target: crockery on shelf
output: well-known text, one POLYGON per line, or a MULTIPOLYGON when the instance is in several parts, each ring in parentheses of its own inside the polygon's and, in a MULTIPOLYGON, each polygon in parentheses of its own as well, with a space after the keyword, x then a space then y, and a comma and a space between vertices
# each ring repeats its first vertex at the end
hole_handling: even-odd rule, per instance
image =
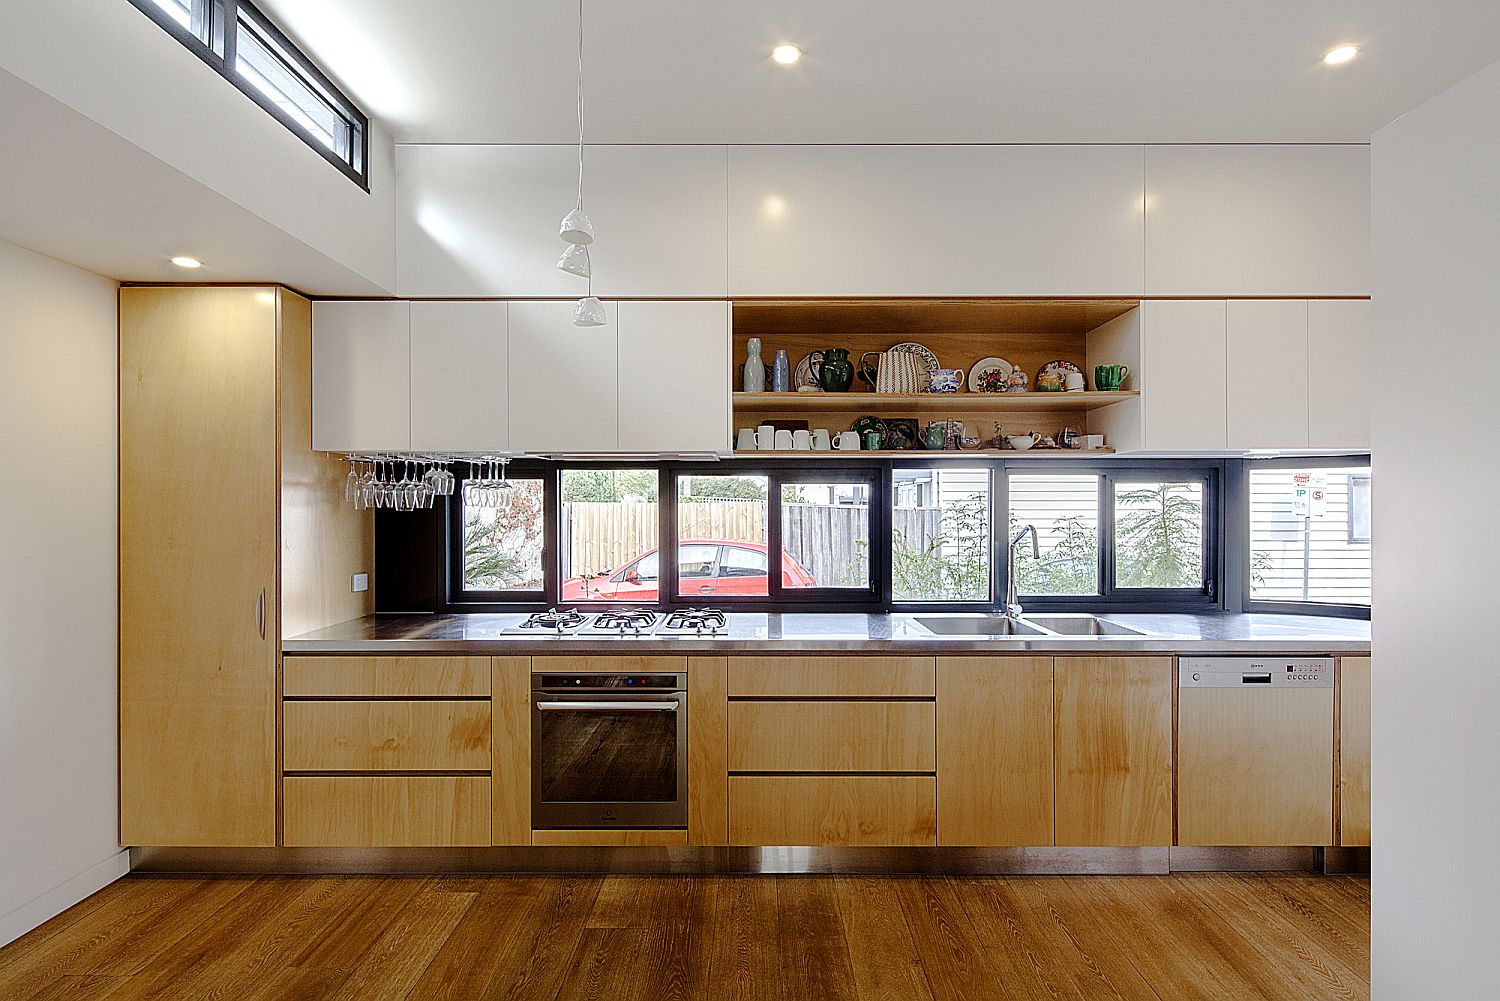
POLYGON ((1064 392, 1082 392, 1086 390, 1086 384, 1084 375, 1080 372, 1067 372, 1064 378, 1064 392))
POLYGON ((752 337, 747 342, 747 359, 743 366, 742 381, 742 389, 746 392, 763 392, 766 387, 766 367, 761 356, 761 348, 762 344, 760 339, 752 337))
POLYGON ((858 418, 850 424, 850 429, 861 436, 866 431, 872 429, 884 430, 885 426, 885 422, 880 418, 870 415, 866 415, 858 418))
POLYGON ((835 450, 848 451, 859 451, 861 440, 861 434, 851 430, 840 433, 833 438, 832 446, 835 450))
POLYGON ((792 380, 793 386, 799 391, 806 389, 819 390, 823 388, 820 381, 821 371, 824 360, 824 351, 816 350, 802 357, 794 368, 792 380))
POLYGON ((886 448, 894 450, 910 450, 918 447, 919 434, 917 420, 909 418, 893 418, 885 420, 886 448))
POLYGON ((1044 370, 1038 374, 1036 382, 1036 391, 1044 393, 1057 393, 1063 390, 1062 376, 1054 371, 1044 370))
POLYGON ((948 430, 945 422, 932 422, 922 431, 921 440, 924 449, 933 450, 943 450, 946 445, 948 430))
POLYGON ((779 429, 774 432, 774 446, 775 450, 784 451, 790 451, 793 447, 793 431, 783 429, 779 429))
POLYGON ((887 351, 913 354, 921 358, 928 373, 938 370, 941 366, 935 354, 925 346, 916 342, 901 342, 891 347, 887 351))
POLYGON ((792 447, 796 450, 810 450, 812 446, 811 432, 804 430, 797 430, 792 432, 792 447))
POLYGON ((864 432, 863 437, 863 446, 865 450, 872 451, 878 451, 883 448, 884 436, 881 430, 872 428, 864 432))
POLYGON ((1010 373, 1006 388, 1003 392, 1014 393, 1023 393, 1028 392, 1028 384, 1029 380, 1027 374, 1023 371, 1017 368, 1010 373))
POLYGON ((861 370, 868 372, 871 367, 866 360, 875 357, 873 385, 876 393, 913 394, 919 392, 927 385, 928 377, 925 361, 917 354, 892 350, 884 352, 867 352, 861 356, 861 370))
POLYGON ((927 392, 937 394, 953 394, 958 392, 963 383, 965 373, 960 369, 939 369, 929 372, 927 392))
POLYGON ((770 424, 761 424, 756 427, 756 447, 760 450, 771 450, 775 448, 775 440, 776 428, 770 424))
POLYGON ((830 450, 832 441, 829 429, 823 428, 813 429, 811 433, 812 446, 813 450, 825 451, 830 450))
POLYGON ((756 432, 753 428, 741 428, 738 432, 736 443, 736 450, 741 451, 749 451, 757 449, 756 432))
POLYGON ((822 388, 829 392, 846 392, 852 387, 854 372, 853 364, 849 359, 847 349, 835 347, 826 349, 822 354, 822 362, 818 376, 822 388))
POLYGON ((771 386, 772 392, 788 392, 793 388, 791 384, 791 369, 787 353, 783 348, 776 351, 772 365, 771 386))
POLYGON ((1095 386, 1097 390, 1105 392, 1119 391, 1123 383, 1129 376, 1130 372, 1129 366, 1117 364, 1115 365, 1100 365, 1095 368, 1095 386))
POLYGON ((1026 450, 1030 449, 1037 444, 1037 439, 1033 434, 1008 436, 1006 440, 1010 448, 1017 450, 1026 450))
POLYGON ((1065 383, 1067 372, 1082 374, 1081 368, 1072 362, 1064 360, 1055 360, 1047 363, 1038 370, 1037 378, 1039 383, 1043 373, 1053 372, 1057 374, 1060 383, 1065 383))
POLYGON ((987 357, 974 364, 969 370, 967 380, 969 393, 1000 393, 1006 390, 1013 367, 1007 360, 997 357, 987 357))

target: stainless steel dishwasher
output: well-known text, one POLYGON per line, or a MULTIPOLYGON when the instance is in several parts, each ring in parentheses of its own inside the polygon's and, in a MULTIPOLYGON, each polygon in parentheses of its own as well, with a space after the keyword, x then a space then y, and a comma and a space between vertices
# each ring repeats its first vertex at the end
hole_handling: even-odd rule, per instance
POLYGON ((1328 657, 1185 657, 1179 659, 1178 738, 1178 844, 1196 846, 1325 846, 1333 843, 1334 661, 1328 657))

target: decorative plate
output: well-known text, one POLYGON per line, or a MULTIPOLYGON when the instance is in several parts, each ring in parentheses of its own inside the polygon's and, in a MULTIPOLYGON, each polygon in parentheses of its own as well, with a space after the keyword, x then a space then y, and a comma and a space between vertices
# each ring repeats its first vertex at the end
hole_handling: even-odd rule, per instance
POLYGON ((910 418, 892 418, 885 421, 886 444, 885 448, 895 450, 911 450, 918 447, 918 421, 910 418))
POLYGON ((1057 373, 1062 381, 1066 383, 1066 372, 1082 374, 1082 370, 1074 363, 1064 360, 1056 360, 1048 363, 1041 368, 1036 375, 1039 380, 1043 373, 1053 372, 1057 373))
POLYGON ((925 346, 915 342, 903 342, 892 346, 888 351, 898 351, 916 354, 924 360, 929 375, 941 367, 935 354, 925 346))
POLYGON ((825 353, 821 350, 815 350, 802 358, 797 364, 794 371, 792 382, 793 390, 800 391, 806 386, 821 392, 820 374, 825 353))
POLYGON ((1000 393, 1006 391, 1013 368, 1009 362, 999 357, 989 357, 981 360, 971 367, 967 380, 968 390, 972 393, 1000 393))
POLYGON ((886 429, 886 421, 871 415, 867 415, 856 419, 849 429, 862 436, 866 430, 878 430, 884 434, 886 429))

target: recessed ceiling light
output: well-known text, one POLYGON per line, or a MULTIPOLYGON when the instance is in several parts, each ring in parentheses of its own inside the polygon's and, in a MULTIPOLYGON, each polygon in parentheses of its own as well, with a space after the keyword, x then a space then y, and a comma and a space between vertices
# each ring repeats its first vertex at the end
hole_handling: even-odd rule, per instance
POLYGON ((788 43, 783 43, 774 47, 772 51, 772 59, 780 65, 792 65, 798 62, 803 54, 798 46, 788 43))
POLYGON ((196 269, 202 266, 200 261, 196 258, 185 256, 176 256, 171 259, 171 263, 179 267, 187 269, 196 269))
POLYGON ((1340 65, 1351 61, 1360 53, 1360 47, 1355 44, 1343 44, 1329 50, 1324 57, 1324 62, 1329 65, 1340 65))

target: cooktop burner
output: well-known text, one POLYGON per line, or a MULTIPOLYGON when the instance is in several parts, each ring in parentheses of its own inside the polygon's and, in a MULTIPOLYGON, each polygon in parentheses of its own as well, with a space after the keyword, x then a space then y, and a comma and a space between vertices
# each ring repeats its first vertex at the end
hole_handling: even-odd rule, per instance
POLYGON ((631 635, 649 633, 657 626, 660 616, 656 611, 646 608, 625 608, 605 610, 594 614, 583 631, 590 633, 631 635))
POLYGON ((545 632, 566 632, 576 630, 584 624, 585 618, 584 614, 575 610, 554 609, 543 612, 533 613, 515 628, 519 630, 545 632))
POLYGON ((724 611, 714 608, 689 608, 671 611, 667 616, 658 633, 666 633, 692 635, 718 635, 727 631, 727 619, 724 611))

